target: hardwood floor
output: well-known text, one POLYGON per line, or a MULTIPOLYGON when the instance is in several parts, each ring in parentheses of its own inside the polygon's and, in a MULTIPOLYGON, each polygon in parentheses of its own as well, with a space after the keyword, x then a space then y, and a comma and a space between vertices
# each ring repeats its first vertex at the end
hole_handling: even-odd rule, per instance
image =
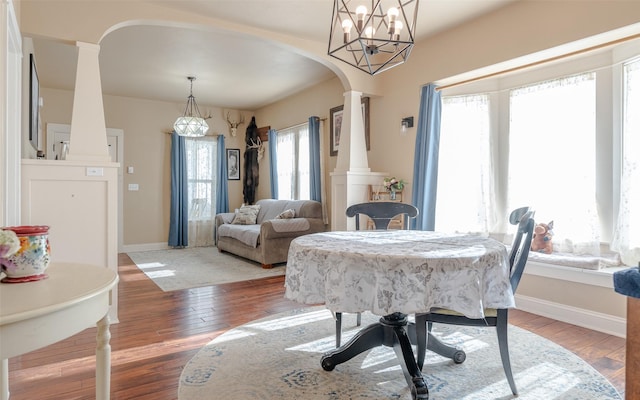
MULTIPOLYGON (((169 400, 177 398, 178 382, 182 368, 204 345, 227 330, 255 319, 300 307, 300 304, 284 299, 283 276, 172 292, 163 292, 137 268, 126 254, 119 254, 119 323, 111 326, 112 365, 111 384, 111 399, 140 399, 169 400)), ((95 327, 50 346, 9 360, 11 400, 58 399, 95 399, 95 327)), ((625 340, 597 332, 515 310, 509 315, 511 323, 545 337, 572 351, 588 362, 611 382, 623 395, 625 378, 625 340)))

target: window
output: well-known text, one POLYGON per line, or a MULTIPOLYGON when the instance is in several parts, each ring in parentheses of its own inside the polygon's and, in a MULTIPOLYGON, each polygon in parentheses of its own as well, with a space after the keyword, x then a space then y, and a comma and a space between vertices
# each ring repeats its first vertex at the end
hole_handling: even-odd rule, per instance
POLYGON ((610 243, 612 249, 621 253, 624 262, 635 265, 640 257, 640 203, 640 174, 640 115, 632 111, 640 109, 640 60, 624 61, 638 56, 637 47, 618 52, 598 53, 591 56, 449 89, 443 90, 436 212, 436 230, 507 232, 511 229, 506 222, 510 209, 528 204, 536 210, 536 220, 544 222, 554 221, 554 251, 598 255, 603 247, 610 243), (463 210, 464 216, 455 215, 457 209, 463 210))
POLYGON ((595 151, 596 135, 596 81, 594 72, 525 86, 510 91, 508 209, 530 204, 536 211, 536 220, 543 222, 553 221, 557 228, 554 243, 557 250, 582 254, 599 254, 600 240, 599 234, 600 230, 596 204, 596 155, 595 151))
POLYGON ((640 259, 640 222, 640 194, 640 136, 640 115, 638 111, 640 107, 640 60, 636 60, 623 65, 623 114, 622 155, 621 194, 617 227, 612 246, 616 251, 620 252, 624 262, 630 265, 635 265, 640 259))
POLYGON ((278 182, 278 195, 280 199, 305 200, 310 199, 310 164, 309 153, 310 155, 309 143, 308 124, 306 123, 277 132, 277 160, 278 182))
POLYGON ((442 109, 440 147, 438 162, 438 182, 436 206, 436 230, 472 232, 485 232, 494 229, 494 219, 492 209, 494 204, 493 175, 491 157, 491 150, 489 108, 489 96, 485 94, 464 96, 448 97, 442 99, 442 109), (464 114, 464 118, 458 117, 464 114))
POLYGON ((189 221, 204 220, 211 220, 215 215, 215 192, 216 172, 215 174, 217 144, 213 137, 203 137, 201 138, 186 138, 185 142, 187 162, 188 195, 189 209, 189 221))

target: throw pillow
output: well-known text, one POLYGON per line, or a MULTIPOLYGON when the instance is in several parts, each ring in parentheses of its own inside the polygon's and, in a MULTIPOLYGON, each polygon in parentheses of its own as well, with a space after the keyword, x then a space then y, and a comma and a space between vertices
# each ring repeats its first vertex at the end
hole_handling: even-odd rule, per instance
POLYGON ((256 224, 257 220, 257 216, 260 209, 260 205, 243 205, 237 212, 231 224, 248 225, 256 224))
POLYGON ((295 217, 295 210, 293 209, 288 209, 284 211, 277 216, 276 219, 290 219, 295 217))

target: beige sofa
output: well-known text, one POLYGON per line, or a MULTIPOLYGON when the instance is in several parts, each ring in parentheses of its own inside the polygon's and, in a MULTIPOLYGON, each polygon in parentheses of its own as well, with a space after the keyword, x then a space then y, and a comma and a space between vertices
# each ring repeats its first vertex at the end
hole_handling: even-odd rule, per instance
POLYGON ((255 225, 243 225, 231 224, 236 213, 224 213, 216 215, 215 222, 216 244, 220 252, 227 252, 261 263, 264 268, 271 268, 273 264, 286 262, 290 243, 296 237, 312 233, 325 231, 325 225, 323 221, 321 203, 309 200, 286 200, 262 199, 255 203, 260 206, 255 225), (278 215, 291 208, 295 211, 295 217, 288 219, 277 219, 278 215))

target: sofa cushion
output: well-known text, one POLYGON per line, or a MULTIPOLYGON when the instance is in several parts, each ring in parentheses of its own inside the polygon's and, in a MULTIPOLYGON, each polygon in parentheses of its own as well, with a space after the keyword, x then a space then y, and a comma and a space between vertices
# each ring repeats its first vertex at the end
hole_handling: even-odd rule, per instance
POLYGON ((230 237, 239 241, 251 247, 256 248, 258 245, 260 233, 260 225, 255 224, 251 225, 228 224, 224 224, 218 227, 217 235, 220 237, 230 237))
POLYGON ((275 219, 271 221, 271 226, 275 232, 303 232, 309 230, 310 224, 308 220, 304 218, 292 218, 288 219, 275 219))
POLYGON ((295 210, 293 209, 288 209, 284 211, 277 216, 276 219, 290 219, 295 217, 295 210))
POLYGON ((289 209, 293 209, 295 212, 295 216, 301 218, 322 218, 322 214, 321 203, 307 200, 288 200, 266 199, 261 199, 255 203, 262 206, 258 215, 257 222, 259 224, 265 221, 275 219, 281 213, 289 209))
POLYGON ((260 210, 261 206, 259 205, 243 205, 237 212, 231 224, 240 225, 251 225, 256 224, 258 214, 260 210))

